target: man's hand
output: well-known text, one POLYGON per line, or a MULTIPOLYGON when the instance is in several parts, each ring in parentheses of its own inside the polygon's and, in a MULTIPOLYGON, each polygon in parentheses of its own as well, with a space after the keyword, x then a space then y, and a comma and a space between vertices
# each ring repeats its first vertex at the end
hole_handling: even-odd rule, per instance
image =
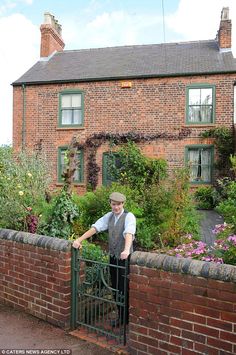
POLYGON ((121 253, 120 258, 122 260, 123 260, 127 259, 130 253, 129 250, 125 250, 121 253))
POLYGON ((82 245, 79 239, 77 239, 73 242, 72 246, 77 249, 81 249, 82 247, 82 245))

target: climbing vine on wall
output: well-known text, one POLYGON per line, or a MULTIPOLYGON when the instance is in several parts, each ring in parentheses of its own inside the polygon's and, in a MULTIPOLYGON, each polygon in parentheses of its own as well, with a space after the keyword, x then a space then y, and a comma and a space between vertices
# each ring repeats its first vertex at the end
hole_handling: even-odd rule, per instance
MULTIPOLYGON (((74 136, 69 148, 71 151, 75 148, 79 149, 83 149, 88 151, 87 176, 88 184, 91 189, 95 190, 98 183, 98 176, 100 169, 96 161, 97 150, 100 146, 106 142, 110 142, 111 145, 118 145, 123 143, 132 142, 136 143, 149 142, 160 139, 173 140, 181 140, 185 138, 190 135, 191 130, 188 128, 183 128, 176 134, 170 134, 165 132, 161 133, 153 134, 145 134, 133 132, 119 133, 113 133, 101 132, 93 135, 87 138, 84 144, 80 144, 74 136)), ((70 154, 74 159, 75 155, 70 154)), ((73 167, 74 165, 72 162, 71 164, 73 167)))

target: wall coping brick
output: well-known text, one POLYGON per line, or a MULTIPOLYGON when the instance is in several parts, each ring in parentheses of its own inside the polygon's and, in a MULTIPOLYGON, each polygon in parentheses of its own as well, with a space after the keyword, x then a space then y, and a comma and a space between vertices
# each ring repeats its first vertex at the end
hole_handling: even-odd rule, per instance
POLYGON ((164 254, 137 251, 132 254, 131 259, 131 265, 136 265, 145 267, 154 268, 177 273, 188 274, 193 276, 197 276, 207 278, 230 282, 236 282, 236 266, 224 264, 219 264, 212 262, 208 262, 197 260, 193 260, 189 258, 183 258, 171 256, 164 254))
POLYGON ((71 250, 71 241, 68 241, 63 239, 47 236, 18 231, 7 229, 1 229, 0 227, 0 240, 7 240, 16 241, 25 244, 29 244, 47 249, 62 251, 66 252, 71 250))

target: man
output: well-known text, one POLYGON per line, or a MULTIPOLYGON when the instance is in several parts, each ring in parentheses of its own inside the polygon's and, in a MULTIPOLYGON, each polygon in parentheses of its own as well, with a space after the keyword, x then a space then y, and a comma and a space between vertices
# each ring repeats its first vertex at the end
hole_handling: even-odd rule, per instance
POLYGON ((110 266, 110 271, 112 288, 119 291, 114 293, 114 295, 116 302, 122 300, 125 294, 125 290, 126 288, 127 304, 127 308, 125 311, 126 315, 124 320, 124 313, 119 305, 118 308, 118 319, 112 322, 112 326, 117 326, 125 322, 128 323, 128 280, 124 278, 125 274, 125 269, 115 267, 116 265, 124 267, 127 262, 128 264, 128 273, 129 271, 129 263, 130 255, 133 251, 133 242, 136 229, 136 219, 133 214, 124 210, 124 205, 126 198, 124 195, 118 192, 113 192, 110 196, 110 204, 112 211, 106 214, 95 222, 88 231, 84 233, 81 237, 77 238, 73 243, 73 248, 81 248, 81 242, 97 233, 108 230, 109 238, 109 246, 110 264, 115 266, 114 267, 110 266))

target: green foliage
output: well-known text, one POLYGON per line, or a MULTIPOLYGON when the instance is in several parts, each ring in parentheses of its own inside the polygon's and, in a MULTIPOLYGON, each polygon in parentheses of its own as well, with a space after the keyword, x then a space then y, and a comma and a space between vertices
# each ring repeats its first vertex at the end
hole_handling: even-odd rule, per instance
POLYGON ((61 238, 68 239, 73 232, 73 224, 79 214, 78 207, 74 202, 71 194, 64 189, 62 189, 58 195, 54 197, 49 208, 46 212, 44 216, 44 221, 40 224, 39 229, 40 232, 49 236, 61 238))
POLYGON ((36 229, 36 225, 44 204, 45 202, 45 195, 50 182, 50 176, 48 172, 48 163, 44 157, 29 152, 25 152, 13 155, 12 149, 6 146, 4 147, 0 147, 0 227, 26 231, 30 231, 31 226, 29 220, 34 220, 34 230, 36 229))
POLYGON ((232 155, 231 153, 230 158, 230 162, 232 167, 231 168, 232 172, 233 171, 235 179, 236 177, 236 155, 232 155))
POLYGON ((180 169, 175 172, 175 176, 168 183, 163 181, 158 185, 152 185, 144 191, 143 206, 144 212, 142 221, 138 227, 137 239, 138 245, 144 248, 162 248, 166 246, 178 245, 181 238, 186 234, 191 233, 195 238, 199 238, 199 231, 198 216, 194 208, 191 196, 189 192, 189 174, 187 169, 180 169))
POLYGON ((100 246, 93 243, 91 243, 86 240, 85 239, 82 243, 82 257, 85 259, 102 262, 108 262, 108 255, 100 246))
POLYGON ((230 155, 233 154, 234 148, 234 143, 233 134, 232 130, 226 127, 216 127, 218 128, 213 128, 209 130, 202 133, 200 137, 206 138, 210 137, 215 138, 215 143, 214 143, 217 149, 218 153, 218 160, 215 165, 219 172, 219 175, 222 176, 229 175, 230 171, 230 155))
POLYGON ((167 162, 163 159, 154 159, 148 158, 143 155, 138 147, 135 143, 130 141, 117 151, 114 153, 110 152, 111 156, 114 154, 119 156, 120 166, 118 170, 116 165, 110 166, 110 175, 114 176, 116 180, 123 184, 128 184, 132 188, 136 190, 141 191, 147 186, 154 183, 159 183, 160 180, 166 177, 167 173, 167 162))
POLYGON ((224 220, 228 223, 233 224, 234 228, 234 232, 236 233, 236 181, 231 181, 225 188, 225 197, 216 207, 216 211, 220 213, 224 218, 224 220))
POLYGON ((181 169, 176 169, 172 183, 169 187, 169 192, 171 196, 170 201, 169 200, 170 205, 168 209, 164 212, 165 217, 164 221, 160 229, 164 243, 170 245, 174 246, 179 244, 181 239, 183 235, 191 233, 196 239, 199 235, 199 227, 197 215, 193 205, 192 197, 189 190, 190 189, 189 176, 189 168, 185 168, 181 169))
POLYGON ((196 203, 197 208, 202 209, 213 209, 215 206, 215 190, 213 187, 209 186, 202 186, 204 187, 200 187, 195 191, 194 196, 196 203))
MULTIPOLYGON (((127 201, 125 205, 125 209, 129 211, 134 213, 138 219, 142 214, 142 210, 139 205, 138 201, 140 197, 138 195, 137 191, 132 190, 129 186, 121 185, 117 183, 113 183, 110 187, 102 187, 98 188, 95 192, 88 192, 83 196, 73 196, 74 201, 77 205, 79 210, 79 217, 74 224, 74 232, 79 235, 80 235, 88 229, 89 229, 94 222, 102 216, 111 210, 109 199, 110 194, 115 191, 118 191, 126 196, 127 201)), ((107 235, 104 233, 99 235, 99 239, 107 239, 107 235)))

